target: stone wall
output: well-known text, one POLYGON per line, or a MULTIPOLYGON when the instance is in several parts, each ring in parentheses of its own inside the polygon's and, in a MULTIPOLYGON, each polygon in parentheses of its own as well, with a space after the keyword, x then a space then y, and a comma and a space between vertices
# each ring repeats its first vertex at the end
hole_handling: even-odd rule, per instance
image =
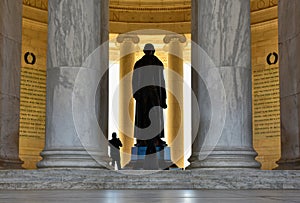
MULTIPOLYGON (((267 61, 267 57, 269 54, 274 52, 278 54, 278 27, 277 0, 251 0, 251 20, 252 42, 252 67, 253 73, 252 77, 253 83, 253 135, 254 147, 258 154, 257 160, 262 163, 262 169, 272 169, 276 167, 275 162, 279 160, 280 156, 280 111, 279 88, 279 62, 273 65, 268 65, 267 61)), ((269 59, 274 62, 276 56, 273 56, 269 59)))
MULTIPOLYGON (((45 133, 45 118, 46 112, 45 108, 46 102, 46 62, 47 40, 47 11, 42 9, 43 3, 42 1, 23 1, 23 19, 22 42, 22 58, 21 77, 20 122, 20 157, 24 162, 23 167, 29 169, 36 168, 36 164, 41 158, 39 155, 44 147, 45 133), (25 57, 25 53, 33 53, 36 59, 35 64, 26 64, 25 57)), ((28 59, 29 63, 33 63, 33 56, 29 54, 28 59)))

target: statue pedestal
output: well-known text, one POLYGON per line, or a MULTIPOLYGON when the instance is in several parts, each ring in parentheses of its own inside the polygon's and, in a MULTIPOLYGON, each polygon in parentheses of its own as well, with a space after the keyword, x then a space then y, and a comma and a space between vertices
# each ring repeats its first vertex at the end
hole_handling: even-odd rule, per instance
POLYGON ((129 164, 124 167, 124 169, 131 170, 129 169, 138 170, 169 170, 170 166, 174 164, 171 160, 171 156, 170 147, 163 147, 157 146, 156 149, 157 152, 149 155, 146 155, 147 146, 140 146, 138 147, 132 147, 131 160, 129 164))

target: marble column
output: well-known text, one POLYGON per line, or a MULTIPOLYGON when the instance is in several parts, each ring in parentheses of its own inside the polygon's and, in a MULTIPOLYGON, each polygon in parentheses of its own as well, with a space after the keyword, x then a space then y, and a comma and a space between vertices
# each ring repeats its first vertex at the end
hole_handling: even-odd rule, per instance
POLYGON ((198 105, 200 112, 200 122, 197 124, 193 122, 193 130, 197 136, 194 142, 191 155, 189 169, 205 168, 260 168, 260 163, 254 160, 257 155, 253 148, 252 141, 252 113, 251 96, 252 92, 251 83, 251 59, 250 28, 250 0, 192 0, 192 40, 194 44, 192 46, 192 61, 194 69, 192 73, 192 82, 193 90, 198 99, 198 105), (224 112, 217 109, 224 106, 224 112), (224 117, 224 125, 222 125, 222 117, 224 117))
MULTIPOLYGON (((108 141, 108 129, 109 121, 108 123, 109 113, 109 78, 109 70, 105 68, 101 68, 106 72, 102 72, 99 88, 97 90, 97 97, 100 101, 98 106, 97 113, 100 127, 103 134, 108 141)), ((100 5, 101 9, 101 13, 100 20, 101 23, 100 40, 101 45, 99 50, 97 51, 101 52, 101 62, 100 60, 101 67, 109 67, 109 11, 109 1, 107 0, 102 0, 100 5)), ((107 147, 106 143, 102 146, 105 150, 107 147)), ((108 155, 107 155, 105 151, 105 154, 106 159, 108 155)))
POLYGON ((167 106, 168 104, 167 113, 167 142, 171 149, 171 157, 173 162, 180 168, 184 168, 184 130, 183 97, 183 50, 185 45, 186 39, 184 35, 171 34, 164 37, 164 41, 168 46, 168 51, 167 84, 167 88, 168 92, 167 97, 167 106))
POLYGON ((52 0, 48 2, 48 44, 47 67, 47 104, 46 127, 46 141, 44 151, 41 153, 43 160, 37 164, 38 168, 50 168, 59 167, 70 168, 74 167, 87 168, 103 168, 108 165, 107 146, 107 121, 102 123, 101 119, 108 119, 106 110, 102 115, 101 109, 107 109, 107 104, 108 90, 104 91, 103 89, 107 88, 107 77, 106 73, 108 56, 107 45, 103 44, 108 38, 108 4, 106 0, 52 0))
POLYGON ((136 44, 140 41, 137 35, 126 34, 122 34, 117 37, 117 42, 120 43, 120 73, 119 78, 120 76, 119 99, 119 123, 120 127, 119 132, 119 136, 122 142, 123 146, 121 149, 121 163, 122 167, 130 162, 131 154, 131 149, 134 144, 134 132, 133 134, 134 126, 130 124, 134 122, 134 101, 132 97, 132 73, 135 62, 136 56, 135 52, 136 50, 136 44))
POLYGON ((281 159, 276 163, 280 166, 276 169, 300 169, 300 122, 300 88, 299 84, 300 80, 300 60, 299 56, 300 50, 300 1, 296 0, 291 0, 287 1, 281 0, 278 5, 279 23, 279 44, 280 66, 280 87, 281 117, 281 159))
POLYGON ((19 158, 19 124, 20 102, 20 83, 21 61, 21 51, 22 29, 22 0, 7 1, 0 1, 0 75, 1 80, 0 87, 0 169, 4 168, 21 168, 22 162, 19 158))

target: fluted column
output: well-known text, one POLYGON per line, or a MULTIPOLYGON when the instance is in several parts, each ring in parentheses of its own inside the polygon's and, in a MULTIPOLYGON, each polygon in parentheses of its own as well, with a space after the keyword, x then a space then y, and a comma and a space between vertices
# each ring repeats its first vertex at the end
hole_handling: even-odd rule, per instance
POLYGON ((192 74, 192 81, 193 89, 198 99, 198 104, 200 111, 200 125, 193 122, 193 130, 199 129, 193 148, 192 156, 189 161, 191 162, 190 169, 203 168, 259 168, 260 164, 255 159, 257 153, 254 151, 252 143, 251 80, 251 55, 250 32, 250 0, 240 0, 236 1, 228 0, 192 0, 192 41, 197 43, 192 46, 192 61, 194 70, 192 74), (225 105, 224 114, 215 114, 221 109, 214 109, 217 103, 219 108, 225 105), (210 124, 219 125, 222 129, 215 129, 211 131, 215 126, 210 124), (224 116, 224 126, 222 126, 222 116, 224 116), (222 85, 218 86, 221 81, 222 85))
POLYGON ((100 83, 100 79, 107 77, 103 75, 107 65, 107 46, 103 42, 107 40, 108 30, 108 4, 106 0, 52 0, 48 2, 48 39, 47 72, 47 104, 46 127, 46 137, 45 150, 41 153, 43 160, 37 164, 39 168, 66 167, 101 168, 107 165, 107 139, 105 134, 107 130, 107 122, 103 122, 98 118, 105 119, 109 118, 102 118, 107 115, 105 111, 103 116, 100 109, 108 109, 102 107, 107 104, 107 99, 102 97, 108 97, 108 89, 104 95, 103 88, 107 88, 105 80, 100 83))
POLYGON ((20 83, 21 61, 21 51, 22 29, 22 0, 15 0, 13 1, 0 1, 0 82, 0 155, 0 168, 21 168, 22 162, 19 158, 19 124, 20 102, 20 83))
POLYGON ((168 51, 167 88, 168 92, 167 97, 167 106, 168 104, 167 113, 167 142, 171 149, 171 156, 172 160, 178 167, 183 168, 184 166, 184 127, 183 92, 183 51, 186 40, 185 36, 179 35, 173 34, 175 35, 168 35, 164 38, 164 42, 168 45, 168 51))
POLYGON ((131 149, 134 144, 134 132, 133 134, 134 126, 130 124, 134 122, 134 102, 132 96, 132 83, 131 85, 132 77, 132 73, 135 62, 135 52, 136 44, 140 41, 137 35, 126 34, 122 34, 117 37, 117 42, 120 43, 120 73, 119 77, 120 81, 119 94, 119 123, 120 129, 119 135, 123 145, 121 149, 121 163, 122 167, 129 163, 131 156, 131 149))
POLYGON ((300 71, 300 60, 299 56, 300 50, 300 2, 297 0, 291 0, 287 1, 281 0, 278 5, 279 23, 279 44, 280 66, 280 91, 281 113, 281 159, 276 163, 280 166, 276 169, 300 169, 300 122, 300 88, 299 84, 300 78, 299 79, 300 71))

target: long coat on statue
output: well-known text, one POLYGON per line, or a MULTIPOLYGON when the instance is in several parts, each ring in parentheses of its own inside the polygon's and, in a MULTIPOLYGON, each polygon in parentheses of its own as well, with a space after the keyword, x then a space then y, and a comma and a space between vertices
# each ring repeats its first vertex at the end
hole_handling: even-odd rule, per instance
POLYGON ((156 143, 160 138, 164 137, 164 132, 163 109, 161 108, 166 108, 166 95, 164 75, 163 73, 164 69, 163 63, 154 55, 148 55, 146 54, 139 60, 135 63, 132 82, 133 96, 136 102, 135 115, 135 124, 134 137, 137 138, 137 145, 146 145, 147 140, 151 140, 156 143), (152 108, 154 107, 160 107, 158 108, 152 108))

